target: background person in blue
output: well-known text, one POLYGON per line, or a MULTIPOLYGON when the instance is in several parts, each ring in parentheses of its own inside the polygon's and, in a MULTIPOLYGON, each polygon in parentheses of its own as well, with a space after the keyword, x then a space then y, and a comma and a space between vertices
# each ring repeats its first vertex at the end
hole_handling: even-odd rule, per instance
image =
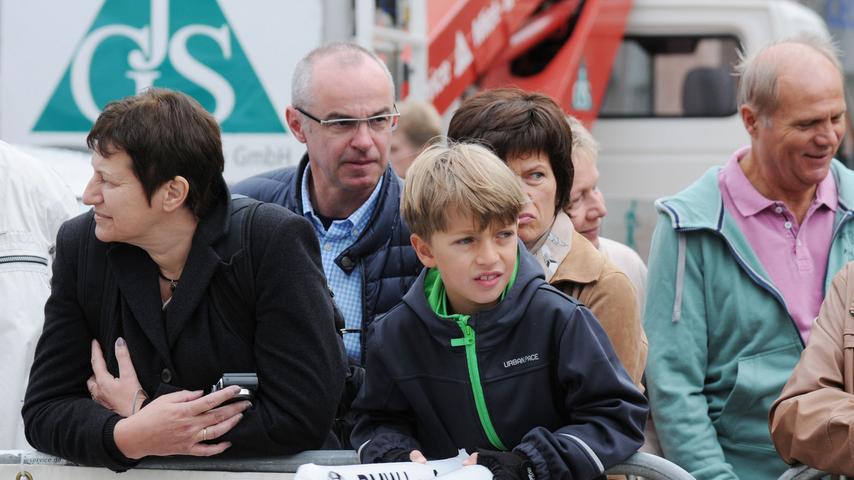
POLYGON ((591 479, 633 454, 643 442, 643 427, 647 411, 645 397, 637 390, 614 352, 603 329, 589 310, 547 284, 540 264, 518 243, 518 217, 527 199, 515 174, 497 157, 480 145, 459 144, 448 147, 436 145, 423 152, 408 171, 401 212, 413 230, 411 241, 425 268, 400 304, 372 324, 368 337, 366 379, 353 406, 358 421, 351 439, 364 463, 431 459, 456 456, 459 447, 475 453, 467 460, 488 466, 499 479, 569 478, 591 479))
POLYGON ((776 479, 788 466, 777 456, 768 431, 768 413, 799 358, 833 274, 854 257, 854 224, 851 220, 854 203, 854 174, 833 158, 844 134, 846 105, 840 65, 831 46, 818 38, 795 38, 764 47, 740 64, 739 110, 751 144, 735 152, 724 166, 711 169, 684 191, 656 202, 659 218, 651 246, 645 320, 650 347, 646 376, 652 411, 664 455, 700 479, 776 479))

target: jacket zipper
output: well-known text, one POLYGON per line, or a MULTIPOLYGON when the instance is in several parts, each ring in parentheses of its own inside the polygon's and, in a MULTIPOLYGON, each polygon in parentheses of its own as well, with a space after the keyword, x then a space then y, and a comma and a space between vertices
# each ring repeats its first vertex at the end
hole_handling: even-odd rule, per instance
POLYGON ((468 317, 463 317, 456 320, 457 323, 463 334, 462 338, 451 339, 451 346, 456 347, 465 346, 466 359, 471 386, 476 408, 481 425, 487 438, 494 448, 504 451, 508 450, 504 445, 495 430, 491 421, 483 393, 479 372, 476 351, 475 333, 472 327, 467 323, 468 317))
POLYGON ((7 256, 0 256, 0 264, 17 263, 31 263, 40 264, 45 266, 49 265, 47 259, 43 257, 30 255, 9 255, 7 256))

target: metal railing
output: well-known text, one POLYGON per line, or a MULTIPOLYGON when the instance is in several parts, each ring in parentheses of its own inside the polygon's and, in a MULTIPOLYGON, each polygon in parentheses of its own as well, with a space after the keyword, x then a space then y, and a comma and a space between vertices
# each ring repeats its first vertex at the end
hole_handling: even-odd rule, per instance
MULTIPOLYGON (((317 450, 303 452, 292 456, 243 459, 213 459, 193 457, 163 457, 144 459, 134 470, 164 470, 279 473, 294 473, 300 465, 310 463, 332 466, 358 464, 358 458, 355 451, 346 450, 317 450)), ((646 453, 638 452, 622 463, 607 470, 607 474, 618 475, 639 476, 649 480, 694 480, 693 476, 678 466, 663 458, 646 453)), ((46 465, 76 467, 73 463, 60 458, 34 451, 0 450, 0 466, 19 465, 22 469, 29 465, 46 465)), ((806 480, 807 477, 790 477, 799 480, 806 480)))
MULTIPOLYGON (((830 478, 830 474, 814 468, 804 465, 795 465, 790 468, 779 477, 778 480, 814 480, 826 477, 830 478)), ((840 477, 842 480, 848 477, 840 477)))

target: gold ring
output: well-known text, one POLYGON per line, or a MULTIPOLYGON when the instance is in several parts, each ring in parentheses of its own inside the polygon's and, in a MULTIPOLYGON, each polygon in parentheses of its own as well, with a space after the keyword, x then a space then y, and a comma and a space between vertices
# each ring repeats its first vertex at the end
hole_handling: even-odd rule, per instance
POLYGON ((206 427, 202 429, 203 438, 203 442, 207 440, 207 429, 206 427))

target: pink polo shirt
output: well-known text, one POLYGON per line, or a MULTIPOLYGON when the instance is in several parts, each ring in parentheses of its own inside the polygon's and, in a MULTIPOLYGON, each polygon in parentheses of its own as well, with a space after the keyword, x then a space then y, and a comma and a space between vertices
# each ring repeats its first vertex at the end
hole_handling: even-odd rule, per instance
POLYGON ((838 206, 836 185, 830 174, 818 185, 815 196, 801 225, 783 202, 767 199, 754 188, 745 175, 738 163, 750 149, 746 147, 737 151, 719 173, 719 184, 725 209, 732 216, 756 254, 773 283, 782 295, 788 310, 795 322, 804 342, 808 341, 811 327, 818 314, 823 297, 827 262, 832 240, 834 213, 838 206))

